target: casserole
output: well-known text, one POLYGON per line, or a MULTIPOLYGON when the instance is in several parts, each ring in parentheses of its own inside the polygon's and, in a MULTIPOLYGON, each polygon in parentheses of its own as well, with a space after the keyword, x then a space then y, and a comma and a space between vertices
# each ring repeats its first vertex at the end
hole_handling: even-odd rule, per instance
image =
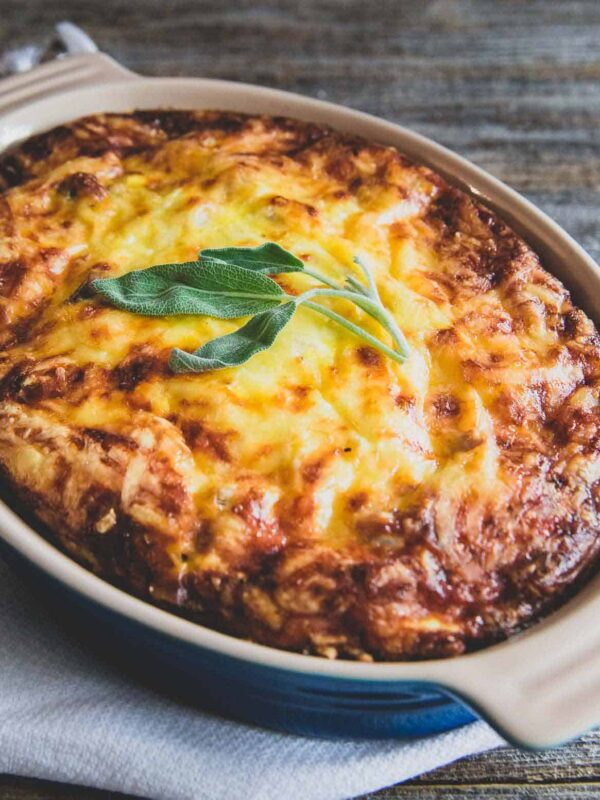
MULTIPOLYGON (((524 708, 524 695, 528 700, 540 678, 522 666, 536 663, 531 657, 536 641, 548 675, 555 676, 566 670, 571 678, 587 665, 592 643, 583 631, 582 638, 587 646, 583 654, 574 646, 560 668, 560 659, 553 657, 551 670, 543 647, 554 640, 540 638, 570 622, 574 608, 581 608, 577 615, 580 625, 590 587, 569 605, 530 632, 486 652, 442 662, 407 665, 384 665, 316 664, 308 657, 277 653, 242 642, 229 643, 238 657, 250 659, 242 676, 233 661, 222 661, 224 640, 209 653, 180 646, 180 660, 173 659, 173 648, 154 643, 149 650, 193 681, 201 663, 204 684, 218 672, 220 678, 209 685, 214 703, 239 716, 312 733, 368 735, 403 734, 440 730, 466 720, 466 712, 438 690, 424 691, 425 684, 440 683, 492 716, 499 727, 534 744, 544 744, 544 737, 570 735, 582 722, 572 720, 575 703, 571 695, 566 705, 572 716, 559 725, 552 734, 543 719, 544 704, 532 705, 531 713, 517 724, 514 716, 524 708), (226 692, 224 675, 235 684, 246 683, 246 689, 226 692), (255 669, 259 661, 265 669, 269 661, 275 672, 267 678, 255 669), (282 718, 296 701, 292 721, 282 718), (289 694, 283 706, 275 688, 289 694), (267 695, 263 682, 271 688, 267 695)), ((353 112, 275 92, 212 81, 141 80, 124 72, 100 55, 76 59, 40 69, 37 82, 33 75, 10 80, 2 98, 9 109, 3 127, 4 144, 71 118, 96 111, 165 107, 210 107, 285 115, 323 123, 388 144, 393 144, 413 159, 427 163, 454 182, 483 197, 539 251, 551 269, 562 279, 561 265, 578 263, 579 270, 565 283, 576 292, 594 279, 596 269, 582 252, 552 224, 509 191, 440 148, 412 134, 353 112), (98 82, 93 93, 74 90, 63 92, 78 77, 86 84, 98 82), (60 92, 51 98, 18 108, 38 92, 46 94, 52 89, 60 92), (27 123, 32 118, 45 120, 37 130, 27 123), (113 70, 113 80, 102 83, 102 75, 113 70)), ((18 537, 14 527, 6 532, 5 541, 14 546, 18 537)), ((569 694, 550 695, 546 710, 569 694)), ((590 713, 593 706, 587 697, 582 703, 582 713, 590 713)), ((201 630, 207 644, 215 634, 201 630)), ((175 632, 177 623, 171 621, 168 630, 175 632)), ((23 539, 17 548, 23 553, 23 539)))

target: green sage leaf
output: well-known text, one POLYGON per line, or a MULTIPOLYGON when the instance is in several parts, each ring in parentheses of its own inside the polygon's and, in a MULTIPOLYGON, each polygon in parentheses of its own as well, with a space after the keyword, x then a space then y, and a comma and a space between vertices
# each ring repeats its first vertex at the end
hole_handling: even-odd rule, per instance
POLYGON ((204 260, 200 262, 188 262, 162 265, 133 271, 117 278, 96 279, 91 285, 94 290, 116 307, 141 315, 161 316, 193 314, 228 319, 259 313, 279 305, 285 293, 273 280, 259 272, 253 272, 240 266, 216 260, 204 260))
POLYGON ((270 242, 256 247, 231 247, 202 250, 199 255, 201 260, 209 259, 246 268, 251 271, 273 275, 281 273, 303 271, 304 265, 302 261, 276 243, 270 242))
POLYGON ((169 366, 174 373, 201 373, 207 371, 237 366, 246 362, 254 355, 271 347, 279 333, 291 319, 296 309, 295 302, 288 302, 268 311, 256 315, 237 331, 207 342, 192 354, 177 348, 170 353, 169 366))

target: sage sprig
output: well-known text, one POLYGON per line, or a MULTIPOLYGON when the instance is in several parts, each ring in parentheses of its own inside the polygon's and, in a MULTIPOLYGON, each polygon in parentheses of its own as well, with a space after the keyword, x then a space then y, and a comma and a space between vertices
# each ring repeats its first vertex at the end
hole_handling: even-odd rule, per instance
POLYGON ((268 349, 301 305, 332 320, 396 362, 403 363, 410 353, 406 340, 389 311, 383 305, 370 269, 356 258, 356 263, 366 277, 366 285, 353 275, 347 275, 342 285, 314 270, 307 268, 301 260, 275 243, 270 242, 255 248, 231 247, 201 250, 198 261, 161 265, 133 271, 117 278, 96 279, 91 287, 115 307, 137 314, 155 316, 192 314, 228 319, 254 315, 237 331, 207 342, 191 354, 176 347, 171 353, 169 365, 174 373, 201 372, 241 365, 257 353, 268 349), (322 298, 334 298, 351 301, 379 323, 391 337, 394 347, 389 346, 363 328, 317 301, 322 298), (299 295, 288 295, 269 275, 299 271, 320 283, 299 295))

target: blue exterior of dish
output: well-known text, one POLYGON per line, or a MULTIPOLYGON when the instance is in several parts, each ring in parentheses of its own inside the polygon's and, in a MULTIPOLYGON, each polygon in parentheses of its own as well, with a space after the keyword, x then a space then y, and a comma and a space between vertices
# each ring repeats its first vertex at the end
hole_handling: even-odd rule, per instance
POLYGON ((100 657, 118 665, 152 688, 221 715, 260 726, 300 735, 325 738, 415 738, 453 729, 477 719, 473 711, 434 684, 404 681, 374 682, 295 672, 248 662, 210 650, 164 634, 133 619, 105 607, 74 591, 35 567, 1 541, 1 554, 30 584, 35 593, 42 596, 44 604, 52 603, 60 615, 61 622, 78 638, 94 649, 100 657))

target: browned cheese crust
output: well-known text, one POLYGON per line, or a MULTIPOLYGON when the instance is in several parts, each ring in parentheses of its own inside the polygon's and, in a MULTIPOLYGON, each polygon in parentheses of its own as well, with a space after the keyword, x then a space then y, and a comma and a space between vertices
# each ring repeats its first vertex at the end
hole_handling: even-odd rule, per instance
MULTIPOLYGON (((5 479, 69 554, 105 578, 148 600, 210 626, 269 645, 332 657, 392 660, 452 655, 501 639, 549 609, 593 561, 599 546, 599 338, 594 326, 526 244, 492 213, 397 151, 297 121, 217 112, 143 112, 89 117, 31 139, 0 160, 0 463, 5 479), (412 354, 404 366, 394 363, 309 311, 300 310, 272 349, 235 370, 175 377, 166 366, 171 347, 193 348, 236 325, 206 318, 146 319, 107 307, 85 288, 90 279, 160 263, 189 260, 204 246, 253 245, 273 239, 331 276, 352 269, 353 254, 370 260, 381 295, 409 339, 412 354)), ((339 310, 383 337, 373 320, 340 301, 339 310)), ((276 278, 291 293, 307 287, 305 276, 289 275, 276 278)))

